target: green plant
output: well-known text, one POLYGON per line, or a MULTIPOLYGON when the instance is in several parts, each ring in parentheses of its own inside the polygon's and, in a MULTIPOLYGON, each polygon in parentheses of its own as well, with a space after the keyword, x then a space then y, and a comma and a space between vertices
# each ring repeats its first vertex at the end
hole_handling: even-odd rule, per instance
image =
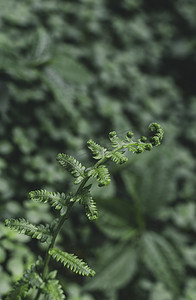
POLYGON ((57 159, 60 165, 68 171, 75 179, 74 183, 79 185, 75 192, 71 192, 66 195, 63 193, 54 193, 43 190, 36 190, 29 193, 30 199, 49 204, 60 212, 60 218, 55 218, 53 224, 39 225, 33 225, 23 218, 17 219, 5 219, 5 225, 16 231, 49 244, 44 260, 40 258, 25 272, 20 280, 15 284, 14 288, 5 299, 9 300, 14 299, 23 299, 28 293, 30 289, 36 289, 35 299, 39 299, 42 294, 46 297, 43 299, 64 299, 65 297, 63 290, 58 280, 56 279, 57 271, 53 271, 49 272, 48 267, 51 256, 55 260, 60 262, 65 266, 74 272, 84 276, 94 276, 95 272, 82 260, 73 254, 68 253, 54 247, 56 239, 64 223, 68 218, 72 208, 75 203, 79 203, 83 205, 88 219, 92 221, 97 219, 98 215, 95 203, 90 192, 92 184, 86 185, 91 178, 96 178, 99 186, 106 186, 111 182, 109 171, 105 164, 108 158, 118 164, 123 164, 129 159, 124 155, 126 150, 135 153, 141 153, 146 150, 150 150, 155 146, 159 145, 163 137, 163 131, 160 125, 156 123, 152 123, 148 129, 153 133, 148 142, 146 137, 142 136, 138 141, 133 141, 133 132, 128 132, 125 140, 120 139, 117 135, 115 131, 109 132, 109 138, 114 150, 109 150, 97 144, 91 139, 87 142, 88 146, 92 153, 94 159, 98 160, 93 167, 89 168, 84 167, 81 163, 71 156, 62 153, 58 154, 57 159))

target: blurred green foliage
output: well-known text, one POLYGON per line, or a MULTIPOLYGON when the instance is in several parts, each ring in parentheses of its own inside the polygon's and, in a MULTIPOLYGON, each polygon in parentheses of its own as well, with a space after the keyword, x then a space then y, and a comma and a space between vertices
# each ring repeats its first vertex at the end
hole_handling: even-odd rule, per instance
POLYGON ((165 134, 164 146, 156 152, 146 154, 140 161, 136 155, 125 168, 112 167, 113 183, 100 194, 95 187, 94 194, 100 209, 100 219, 94 224, 89 224, 81 213, 80 208, 75 209, 58 242, 67 245, 68 249, 90 260, 92 266, 96 266, 97 275, 93 280, 84 282, 68 273, 62 279, 69 300, 103 299, 108 300, 126 299, 143 300, 195 300, 196 291, 195 196, 195 167, 196 121, 195 56, 196 6, 193 0, 162 1, 148 0, 97 1, 89 0, 61 1, 47 0, 41 2, 37 0, 0 0, 0 117, 1 121, 0 132, 0 213, 1 221, 0 255, 1 267, 0 292, 2 296, 9 290, 12 280, 18 279, 23 270, 33 262, 34 254, 43 251, 37 245, 3 227, 4 218, 26 217, 34 223, 52 221, 49 208, 30 204, 26 198, 30 190, 43 188, 65 192, 71 187, 70 177, 53 162, 58 152, 66 152, 87 162, 88 154, 84 146, 90 137, 98 141, 112 129, 120 133, 131 128, 140 134, 152 120, 164 126, 165 134))

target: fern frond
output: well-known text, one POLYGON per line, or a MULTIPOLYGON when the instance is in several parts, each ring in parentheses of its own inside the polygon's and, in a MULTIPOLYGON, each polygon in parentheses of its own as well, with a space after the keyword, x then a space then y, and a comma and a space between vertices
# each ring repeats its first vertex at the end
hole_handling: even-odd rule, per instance
POLYGON ((98 182, 100 187, 102 186, 106 186, 110 184, 111 180, 108 168, 104 165, 102 165, 89 171, 88 172, 88 176, 91 176, 97 179, 98 182))
POLYGON ((86 188, 83 188, 82 192, 77 196, 77 200, 83 205, 84 205, 85 211, 88 218, 88 219, 92 221, 97 219, 98 218, 98 214, 96 206, 96 204, 92 198, 91 194, 90 193, 89 187, 84 187, 86 188))
POLYGON ((27 282, 29 282, 31 287, 35 287, 39 288, 43 285, 43 281, 39 274, 35 272, 30 272, 25 274, 27 275, 25 276, 27 280, 27 282))
POLYGON ((23 300, 30 287, 34 287, 35 286, 39 288, 43 283, 43 281, 37 272, 41 271, 39 269, 39 268, 42 262, 42 260, 40 256, 39 259, 28 269, 27 269, 23 275, 22 279, 18 280, 13 286, 13 288, 10 292, 6 298, 6 300, 23 300))
POLYGON ((26 295, 26 292, 27 294, 29 288, 29 284, 26 282, 22 280, 18 281, 18 282, 14 284, 13 288, 5 299, 6 300, 23 300, 26 295))
POLYGON ((19 219, 6 219, 5 221, 5 225, 10 228, 19 233, 24 234, 33 238, 35 238, 41 241, 42 242, 50 242, 52 237, 48 224, 46 225, 41 225, 43 224, 37 225, 33 225, 23 218, 19 219))
MULTIPOLYGON (((150 139, 150 143, 146 142, 147 138, 143 136, 136 142, 132 141, 133 133, 128 131, 126 136, 125 141, 121 140, 117 135, 115 131, 110 132, 109 134, 109 138, 112 143, 112 147, 120 149, 125 149, 127 148, 130 152, 135 153, 141 153, 145 151, 145 150, 150 151, 153 147, 154 146, 158 146, 163 138, 163 131, 162 127, 158 124, 157 123, 153 123, 149 125, 149 130, 151 131, 153 136, 150 139)), ((119 158, 115 156, 111 157, 111 159, 117 163, 121 163, 126 162, 126 158, 123 158, 122 153, 120 152, 113 152, 116 156, 116 153, 120 153, 121 159, 119 160, 120 156, 119 158)), ((110 153, 109 152, 108 157, 109 158, 110 157, 110 153)))
POLYGON ((84 275, 89 276, 89 275, 94 276, 96 272, 89 268, 89 267, 84 261, 73 254, 68 253, 56 248, 53 248, 49 250, 49 254, 57 261, 60 261, 65 266, 70 269, 74 272, 84 276, 84 275))
POLYGON ((53 207, 58 210, 60 210, 60 214, 63 215, 66 211, 66 209, 68 201, 71 198, 68 196, 66 197, 64 193, 61 193, 61 195, 58 191, 57 193, 51 192, 44 190, 34 190, 36 191, 31 191, 29 194, 30 199, 45 203, 48 203, 53 207))
POLYGON ((59 282, 58 280, 54 279, 52 280, 48 280, 44 285, 42 289, 45 295, 45 300, 61 300, 65 299, 65 296, 62 287, 59 282))
POLYGON ((160 145, 161 140, 162 142, 164 132, 161 126, 157 123, 152 123, 149 125, 149 129, 154 135, 150 140, 153 146, 157 146, 160 145))
POLYGON ((40 287, 43 282, 39 274, 40 273, 43 262, 42 258, 40 257, 39 257, 34 264, 31 265, 30 268, 25 271, 23 275, 23 280, 24 280, 30 284, 33 288, 35 286, 40 287))
POLYGON ((94 142, 91 138, 87 143, 88 145, 88 147, 92 152, 94 156, 92 157, 95 159, 100 159, 104 157, 107 151, 107 149, 94 142))
POLYGON ((62 153, 59 153, 57 157, 57 161, 74 177, 77 179, 73 182, 76 184, 79 184, 85 177, 85 167, 73 157, 62 153))
POLYGON ((114 131, 113 131, 109 133, 109 138, 112 143, 112 147, 114 147, 114 148, 123 146, 125 142, 123 141, 118 137, 116 132, 114 131))
POLYGON ((108 153, 107 157, 109 158, 117 164, 122 164, 128 161, 128 158, 124 156, 123 152, 117 151, 119 152, 112 152, 108 153))
POLYGON ((55 270, 51 271, 49 274, 48 273, 46 278, 49 280, 50 279, 55 279, 57 274, 57 270, 55 270))

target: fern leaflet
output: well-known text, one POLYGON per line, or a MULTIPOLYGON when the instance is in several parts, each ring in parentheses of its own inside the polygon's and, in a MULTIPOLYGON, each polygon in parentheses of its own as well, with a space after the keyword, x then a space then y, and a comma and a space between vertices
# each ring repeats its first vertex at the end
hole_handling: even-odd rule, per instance
POLYGON ((65 299, 65 296, 63 292, 62 286, 60 285, 58 280, 54 279, 50 280, 48 280, 44 285, 42 289, 45 294, 45 300, 61 300, 65 299))
POLYGON ((77 196, 77 200, 83 205, 84 205, 85 211, 88 218, 88 219, 92 221, 97 219, 98 218, 98 214, 96 206, 96 204, 92 198, 91 194, 90 193, 90 189, 89 191, 90 186, 83 188, 82 192, 77 196))
POLYGON ((163 135, 164 133, 162 127, 157 123, 152 123, 149 125, 149 129, 153 134, 154 132, 154 134, 153 138, 152 136, 150 140, 153 146, 157 146, 160 145, 161 140, 163 139, 163 135))
POLYGON ((31 269, 27 269, 23 275, 22 279, 18 280, 14 285, 12 290, 10 292, 6 298, 6 300, 23 300, 26 294, 30 287, 35 287, 33 286, 40 287, 43 283, 43 282, 41 278, 37 272, 41 271, 39 270, 38 270, 42 261, 42 259, 40 258, 29 268, 31 269))
POLYGON ((42 286, 43 282, 43 281, 39 274, 35 272, 30 272, 25 274, 26 280, 26 281, 30 283, 31 287, 35 287, 40 288, 42 286))
POLYGON ((58 210, 60 210, 60 214, 62 215, 65 214, 67 206, 68 200, 70 199, 70 195, 66 197, 64 193, 61 193, 61 195, 58 191, 57 193, 51 192, 44 190, 34 190, 36 191, 31 191, 29 194, 30 199, 45 203, 48 203, 53 207, 58 210))
POLYGON ((49 254, 57 261, 60 261, 65 266, 68 268, 69 268, 74 272, 84 276, 84 275, 89 276, 94 276, 96 272, 89 268, 89 267, 84 261, 73 254, 68 253, 56 248, 53 248, 49 250, 49 254))
POLYGON ((59 153, 57 157, 57 161, 69 172, 70 172, 71 175, 77 179, 73 182, 76 184, 79 184, 85 177, 85 167, 79 162, 74 158, 65 154, 61 153, 59 153))
POLYGON ((88 147, 92 152, 94 156, 92 157, 95 159, 100 159, 104 157, 107 151, 107 149, 94 142, 91 138, 87 143, 88 145, 88 147))
POLYGON ((114 148, 123 146, 125 142, 120 139, 117 135, 115 131, 113 131, 109 133, 109 138, 112 143, 112 147, 114 147, 114 148))
POLYGON ((35 287, 40 287, 43 283, 43 281, 39 274, 40 272, 41 267, 43 262, 41 257, 39 257, 37 261, 33 264, 31 266, 29 269, 27 269, 23 275, 23 280, 24 280, 29 283, 30 286, 32 287, 37 286, 35 287))
POLYGON ((88 176, 91 176, 97 178, 97 180, 99 184, 100 188, 102 186, 106 186, 110 184, 111 180, 110 175, 108 169, 105 165, 102 165, 89 171, 88 172, 88 176))
POLYGON ((117 164, 122 164, 128 161, 128 158, 124 156, 123 152, 117 151, 119 152, 111 152, 106 156, 109 158, 117 164))
POLYGON ((19 233, 24 234, 33 238, 40 240, 40 242, 50 242, 52 237, 51 234, 48 223, 47 225, 41 225, 43 224, 37 225, 33 225, 23 218, 19 219, 6 219, 5 221, 5 225, 10 228, 19 233))
POLYGON ((18 281, 13 287, 13 288, 8 295, 5 300, 23 300, 26 295, 27 292, 29 288, 29 284, 26 282, 22 280, 18 281))

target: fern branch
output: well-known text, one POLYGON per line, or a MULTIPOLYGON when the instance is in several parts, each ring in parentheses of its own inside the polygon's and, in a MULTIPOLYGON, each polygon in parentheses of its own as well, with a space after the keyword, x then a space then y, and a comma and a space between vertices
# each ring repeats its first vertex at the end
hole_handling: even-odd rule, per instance
POLYGON ((124 156, 123 152, 117 151, 115 152, 111 152, 107 154, 107 158, 109 158, 117 164, 122 164, 128 161, 128 158, 124 156))
POLYGON ((109 133, 109 138, 112 143, 112 147, 116 148, 119 147, 123 146, 124 145, 124 141, 121 140, 117 135, 115 131, 113 131, 109 133))
POLYGON ((97 219, 98 218, 98 214, 96 206, 96 204, 93 199, 90 193, 90 189, 89 191, 90 186, 84 188, 83 189, 79 195, 78 193, 77 200, 78 201, 84 206, 86 214, 88 218, 88 219, 92 221, 97 219))
POLYGON ((107 151, 107 149, 94 142, 91 138, 87 143, 88 147, 92 152, 94 156, 92 157, 95 159, 100 159, 104 157, 107 151))
MULTIPOLYGON (((147 142, 147 138, 143 136, 136 142, 133 141, 133 134, 132 132, 128 132, 124 141, 120 139, 115 131, 110 132, 109 134, 109 138, 112 144, 112 147, 116 148, 112 151, 105 151, 104 154, 96 164, 94 168, 94 170, 104 163, 109 158, 118 164, 122 164, 128 160, 124 155, 123 153, 124 149, 128 149, 130 152, 138 154, 144 152, 145 150, 150 151, 154 146, 158 146, 162 140, 163 138, 163 131, 162 127, 158 124, 157 123, 153 123, 149 125, 149 129, 153 136, 149 138, 150 142, 147 142)), ((96 177, 95 173, 96 172, 92 170, 88 172, 89 176, 93 176, 96 177)), ((98 145, 96 149, 98 152, 97 148, 101 147, 101 146, 98 145)), ((94 144, 97 145, 97 144, 93 142, 94 144)), ((105 148, 102 147, 104 150, 105 148)))
POLYGON ((79 162, 74 158, 65 154, 61 153, 59 153, 57 157, 57 162, 58 160, 59 164, 63 166, 72 176, 76 178, 77 179, 73 182, 76 184, 80 183, 85 177, 85 167, 79 162))
POLYGON ((23 300, 26 295, 26 292, 27 294, 29 288, 29 284, 23 280, 21 280, 19 281, 13 285, 13 288, 5 299, 6 300, 23 300))
POLYGON ((89 267, 84 261, 73 254, 72 254, 65 252, 62 251, 56 248, 53 248, 49 250, 49 254, 58 262, 59 260, 65 266, 70 269, 74 272, 84 276, 84 275, 89 276, 94 276, 96 272, 91 269, 89 267))
POLYGON ((33 225, 23 218, 19 219, 6 219, 5 221, 5 225, 10 228, 19 233, 24 234, 33 238, 40 240, 40 242, 50 242, 52 237, 48 223, 47 225, 41 225, 43 224, 37 225, 33 225))
POLYGON ((102 186, 106 186, 110 184, 111 180, 108 168, 104 165, 101 165, 97 167, 94 167, 92 170, 88 171, 88 176, 91 176, 96 178, 98 182, 100 187, 102 186))
POLYGON ((47 281, 42 288, 43 291, 45 295, 45 300, 61 300, 65 299, 65 296, 62 287, 59 282, 59 281, 55 279, 51 279, 47 281))
POLYGON ((29 289, 29 287, 35 287, 33 286, 39 287, 44 283, 38 273, 39 272, 39 268, 42 262, 42 259, 40 258, 28 269, 27 269, 23 275, 23 277, 14 284, 12 289, 6 298, 6 300, 23 300, 26 295, 26 294, 29 289))
POLYGON ((31 191, 29 194, 30 199, 45 203, 48 203, 53 207, 58 210, 60 210, 60 214, 62 215, 66 212, 67 204, 71 197, 72 196, 68 196, 66 197, 64 193, 61 193, 61 194, 57 192, 58 193, 51 192, 44 190, 34 190, 36 191, 31 191))

